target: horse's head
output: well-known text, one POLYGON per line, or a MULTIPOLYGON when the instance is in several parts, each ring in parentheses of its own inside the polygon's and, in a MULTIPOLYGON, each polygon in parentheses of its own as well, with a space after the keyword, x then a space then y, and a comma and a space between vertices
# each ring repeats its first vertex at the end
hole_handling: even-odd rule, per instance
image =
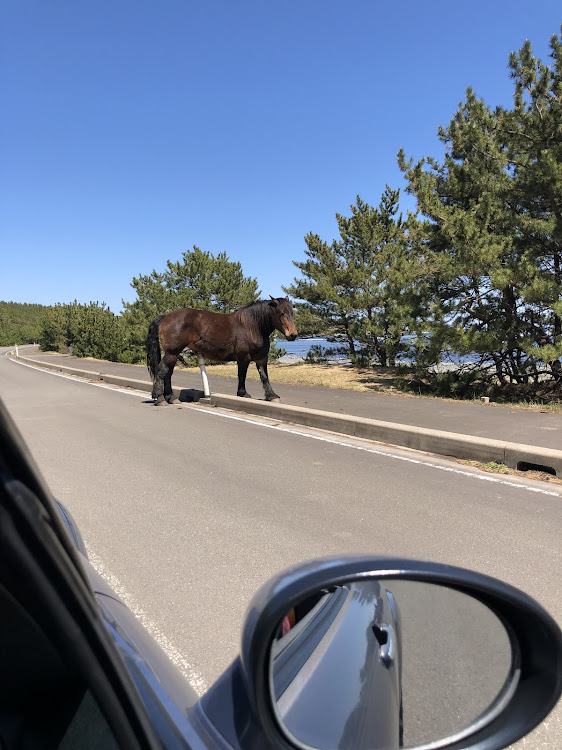
POLYGON ((293 307, 288 297, 284 298, 277 298, 271 297, 269 304, 272 310, 272 315, 274 327, 279 331, 284 334, 289 341, 294 341, 297 337, 298 333, 293 320, 293 307))

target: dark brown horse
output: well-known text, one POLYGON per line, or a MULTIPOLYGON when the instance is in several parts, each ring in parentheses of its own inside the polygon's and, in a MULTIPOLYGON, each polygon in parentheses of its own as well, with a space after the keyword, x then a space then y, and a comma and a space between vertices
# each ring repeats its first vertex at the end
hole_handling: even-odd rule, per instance
POLYGON ((171 377, 178 357, 186 347, 203 358, 219 362, 238 361, 238 396, 250 397, 245 388, 246 374, 251 361, 255 361, 263 386, 266 400, 271 401, 279 398, 274 392, 269 381, 267 367, 270 335, 275 329, 282 333, 292 342, 298 335, 293 319, 293 307, 288 298, 273 298, 269 300, 260 300, 249 304, 231 313, 225 314, 189 308, 182 308, 156 318, 150 325, 146 342, 147 365, 154 382, 152 396, 156 405, 176 400, 171 385, 171 377))

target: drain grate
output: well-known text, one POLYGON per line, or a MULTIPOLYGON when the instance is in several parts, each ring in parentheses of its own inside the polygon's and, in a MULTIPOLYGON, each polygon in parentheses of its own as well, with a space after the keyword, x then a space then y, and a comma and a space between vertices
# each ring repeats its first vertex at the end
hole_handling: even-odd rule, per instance
POLYGON ((546 473, 551 475, 556 476, 556 472, 554 468, 548 466, 532 463, 522 461, 517 463, 517 470, 524 471, 534 471, 546 473))

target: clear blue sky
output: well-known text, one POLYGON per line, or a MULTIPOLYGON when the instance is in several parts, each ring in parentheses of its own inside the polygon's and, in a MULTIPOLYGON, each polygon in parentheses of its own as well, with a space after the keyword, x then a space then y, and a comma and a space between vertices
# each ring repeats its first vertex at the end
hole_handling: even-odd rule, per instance
POLYGON ((403 178, 395 162, 399 147, 416 158, 443 153, 435 133, 439 124, 448 124, 468 84, 491 105, 511 103, 512 86, 507 71, 507 54, 530 38, 535 52, 546 61, 549 36, 558 32, 562 18, 560 0, 413 1, 337 0, 2 0, 0 14, 0 300, 37 303, 106 301, 115 312, 135 297, 129 283, 134 276, 162 269, 194 245, 241 262, 246 274, 257 277, 263 296, 278 295, 296 274, 292 261, 304 259, 304 235, 311 230, 329 241, 336 232, 334 212, 346 213, 357 195, 376 205, 386 184, 403 188, 403 178))

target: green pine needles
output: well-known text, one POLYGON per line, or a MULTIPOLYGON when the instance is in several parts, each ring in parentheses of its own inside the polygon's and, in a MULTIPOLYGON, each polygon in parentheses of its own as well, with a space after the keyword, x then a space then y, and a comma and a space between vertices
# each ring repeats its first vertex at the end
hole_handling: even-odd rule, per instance
POLYGON ((490 109, 470 88, 447 128, 440 128, 439 137, 446 149, 442 162, 428 157, 416 163, 407 160, 401 150, 398 162, 408 182, 407 190, 418 199, 425 260, 431 269, 427 326, 449 349, 459 354, 476 353, 489 363, 500 384, 538 385, 546 370, 557 378, 562 350, 562 34, 551 38, 551 65, 545 65, 533 55, 529 41, 508 58, 514 86, 513 107, 490 109))
POLYGON ((469 88, 448 126, 437 130, 445 151, 442 160, 428 156, 416 162, 400 150, 397 160, 407 182, 406 191, 417 198, 417 212, 404 218, 398 211, 398 192, 387 187, 377 207, 371 207, 358 197, 348 217, 335 214, 340 236, 330 244, 311 232, 305 238, 307 260, 294 263, 302 275, 286 290, 299 300, 303 320, 323 322, 323 331, 344 338, 351 361, 362 364, 394 365, 407 347, 410 360, 426 378, 436 380, 435 365, 443 360, 472 361, 458 372, 440 377, 448 382, 470 380, 473 393, 476 380, 484 392, 493 385, 529 394, 562 384, 562 72, 562 34, 552 37, 548 66, 535 57, 528 42, 508 59, 514 87, 512 108, 491 108, 469 88))

